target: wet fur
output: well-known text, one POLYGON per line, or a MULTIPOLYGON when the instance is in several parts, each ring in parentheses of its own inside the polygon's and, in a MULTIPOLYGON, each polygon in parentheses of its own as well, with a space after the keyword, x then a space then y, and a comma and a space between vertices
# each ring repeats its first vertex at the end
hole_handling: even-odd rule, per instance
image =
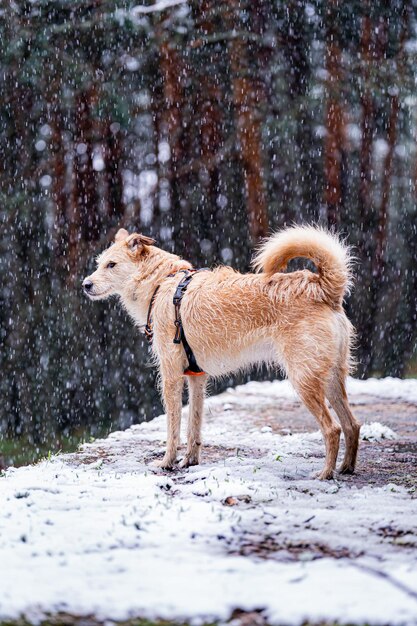
MULTIPOLYGON (((351 260, 349 249, 334 235, 322 229, 311 227, 294 227, 275 234, 261 246, 254 260, 255 274, 241 274, 225 266, 195 275, 182 301, 181 314, 186 335, 201 368, 207 373, 203 377, 187 377, 190 400, 186 454, 181 463, 182 467, 200 463, 201 429, 205 389, 208 377, 219 377, 264 361, 286 373, 305 405, 317 419, 325 440, 326 452, 325 466, 319 477, 326 480, 334 475, 342 427, 345 437, 346 447, 345 456, 339 471, 351 474, 355 469, 360 427, 348 404, 345 381, 351 366, 351 349, 353 329, 342 308, 343 298, 351 283, 351 260), (283 273, 289 260, 296 257, 310 258, 317 266, 317 274, 307 270, 283 273), (327 397, 340 421, 341 427, 326 407, 327 397)), ((172 468, 177 461, 184 378, 183 372, 187 363, 182 345, 173 344, 174 320, 173 294, 183 275, 168 277, 170 273, 191 267, 190 263, 156 247, 151 239, 138 234, 129 235, 121 228, 113 245, 98 257, 98 269, 85 280, 94 283, 89 296, 95 300, 117 295, 137 326, 144 326, 150 299, 156 287, 161 285, 153 309, 154 338, 153 355, 160 372, 162 394, 167 414, 168 432, 166 453, 160 465, 164 468, 172 468), (114 268, 106 267, 110 261, 117 264, 114 268)))

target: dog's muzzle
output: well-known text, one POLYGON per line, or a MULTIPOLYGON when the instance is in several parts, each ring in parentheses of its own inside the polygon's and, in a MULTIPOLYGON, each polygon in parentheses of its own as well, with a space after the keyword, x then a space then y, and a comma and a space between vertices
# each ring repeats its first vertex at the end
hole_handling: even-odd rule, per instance
POLYGON ((88 294, 90 294, 93 288, 93 283, 91 280, 85 279, 82 284, 84 291, 88 294))

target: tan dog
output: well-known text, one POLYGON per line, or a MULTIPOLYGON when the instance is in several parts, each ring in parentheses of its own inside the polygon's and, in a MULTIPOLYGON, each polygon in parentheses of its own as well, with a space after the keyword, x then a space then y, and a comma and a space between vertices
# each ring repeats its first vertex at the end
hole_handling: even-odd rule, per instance
MULTIPOLYGON (((353 329, 342 308, 342 301, 351 281, 349 249, 335 236, 321 229, 306 226, 289 228, 274 235, 261 246, 253 264, 258 274, 241 274, 228 267, 221 267, 194 275, 181 303, 181 316, 186 336, 200 367, 207 374, 197 377, 188 377, 190 399, 187 449, 181 467, 199 464, 204 394, 208 376, 218 377, 256 363, 266 362, 284 371, 307 407, 317 419, 324 437, 326 448, 325 466, 318 478, 327 479, 333 477, 338 453, 341 428, 325 405, 327 397, 338 416, 345 436, 346 450, 340 472, 353 473, 356 461, 360 427, 349 407, 345 387, 345 380, 351 366, 350 351, 353 329), (305 256, 316 264, 318 274, 306 270, 283 273, 289 260, 305 256)), ((176 463, 179 440, 184 371, 187 361, 183 346, 172 343, 175 331, 173 295, 184 274, 168 275, 191 267, 190 263, 158 248, 150 238, 120 229, 112 245, 98 257, 96 271, 82 283, 90 299, 102 299, 118 294, 122 304, 139 327, 145 325, 151 297, 159 284, 152 312, 154 328, 153 352, 160 369, 162 392, 168 420, 167 450, 160 466, 169 469, 176 463)))

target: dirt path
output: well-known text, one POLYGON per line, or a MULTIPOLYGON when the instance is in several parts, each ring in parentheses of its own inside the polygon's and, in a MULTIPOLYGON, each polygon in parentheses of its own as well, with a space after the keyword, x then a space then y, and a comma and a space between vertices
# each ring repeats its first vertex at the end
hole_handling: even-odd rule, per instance
MULTIPOLYGON (((391 428, 399 439, 382 441, 361 441, 357 471, 355 476, 338 476, 338 480, 353 486, 358 487, 370 484, 377 486, 392 482, 406 487, 417 496, 417 406, 406 402, 367 397, 366 402, 361 402, 361 398, 352 398, 351 401, 355 414, 361 423, 379 422, 391 428)), ((298 401, 279 400, 264 404, 255 411, 252 407, 239 407, 242 419, 260 428, 267 426, 275 433, 283 435, 294 433, 313 432, 317 430, 317 423, 305 407, 298 401)), ((207 449, 204 454, 214 459, 220 451, 207 449)), ((220 412, 224 409, 220 406, 210 410, 220 412)))
MULTIPOLYGON (((357 471, 354 476, 337 475, 337 480, 348 486, 357 488, 367 485, 381 486, 391 482, 406 487, 410 494, 417 496, 417 405, 401 401, 383 400, 369 397, 362 403, 360 397, 351 399, 354 412, 362 424, 367 423, 378 422, 392 429, 397 436, 397 440, 361 441, 357 471)), ((282 399, 267 401, 255 408, 250 404, 246 406, 240 402, 236 404, 226 393, 217 398, 224 398, 224 402, 208 403, 205 420, 210 423, 225 420, 229 412, 238 413, 240 421, 247 423, 248 428, 270 428, 272 433, 284 435, 317 431, 317 424, 314 418, 300 402, 282 399)), ((237 449, 230 446, 225 441, 224 445, 203 444, 202 463, 214 463, 231 454, 237 453, 243 457, 262 457, 263 451, 255 447, 242 446, 237 449)), ((112 448, 96 446, 93 450, 89 448, 72 456, 75 461, 83 463, 90 463, 100 458, 105 462, 113 457, 112 448)), ((131 452, 139 457, 143 455, 145 462, 151 463, 161 457, 161 450, 150 447, 143 441, 136 441, 131 452)), ((169 474, 174 477, 182 474, 178 469, 169 474)), ((179 456, 185 453, 185 444, 179 448, 179 456)))

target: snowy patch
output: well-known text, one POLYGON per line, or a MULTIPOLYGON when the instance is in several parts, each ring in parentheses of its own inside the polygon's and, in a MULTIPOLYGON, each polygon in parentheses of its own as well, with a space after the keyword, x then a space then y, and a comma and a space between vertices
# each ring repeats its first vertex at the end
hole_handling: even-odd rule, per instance
MULTIPOLYGON (((347 390, 351 404, 370 403, 383 399, 408 402, 417 405, 417 379, 398 379, 390 377, 380 379, 372 378, 365 380, 360 380, 349 377, 347 383, 347 390)), ((297 396, 294 389, 288 380, 276 381, 269 382, 258 382, 254 381, 227 391, 236 403, 246 404, 250 402, 255 405, 259 402, 269 402, 271 397, 288 400, 295 400, 297 396)), ((210 399, 210 402, 224 402, 223 396, 218 396, 210 399)))
POLYGON ((394 440, 398 438, 396 434, 392 429, 377 422, 367 424, 363 424, 361 428, 361 438, 362 440, 378 442, 384 439, 389 440, 394 440))
POLYGON ((389 377, 380 379, 372 378, 365 380, 360 380, 352 378, 348 378, 347 388, 348 394, 353 394, 357 395, 372 396, 382 399, 396 400, 400 400, 414 404, 417 404, 417 379, 400 379, 389 377))
MULTIPOLYGON (((234 609, 252 611, 260 608, 269 624, 299 625, 306 621, 336 620, 343 623, 416 625, 417 607, 417 500, 387 474, 386 483, 358 487, 360 475, 323 483, 313 478, 324 462, 324 445, 319 431, 280 435, 268 407, 277 403, 290 414, 300 405, 287 381, 268 383, 249 383, 207 401, 202 465, 165 474, 151 463, 162 455, 166 433, 164 416, 84 446, 79 453, 59 456, 33 466, 8 470, 0 480, 0 560, 4 574, 0 588, 0 620, 22 617, 35 621, 44 614, 61 612, 105 620, 123 620, 138 616, 192 622, 230 619, 234 609)), ((417 403, 417 382, 388 380, 382 381, 349 381, 351 400, 360 404, 365 399, 382 402, 388 398, 417 403)), ((379 447, 395 433, 377 422, 363 426, 367 440, 363 447, 379 447)))

